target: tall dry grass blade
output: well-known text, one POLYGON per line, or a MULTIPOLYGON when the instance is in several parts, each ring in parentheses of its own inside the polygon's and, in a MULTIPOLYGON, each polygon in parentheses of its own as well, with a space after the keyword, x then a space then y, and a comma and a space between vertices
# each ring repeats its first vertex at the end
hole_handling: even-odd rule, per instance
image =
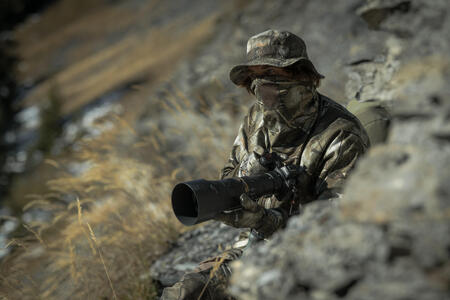
POLYGON ((76 283, 78 283, 78 280, 79 274, 75 265, 75 251, 74 247, 70 238, 66 238, 66 243, 68 243, 69 250, 70 264, 70 273, 73 280, 75 280, 76 283))
POLYGON ((210 273, 208 280, 204 286, 197 299, 197 300, 201 300, 201 298, 206 290, 210 282, 214 276, 217 272, 224 261, 226 257, 225 256, 221 256, 214 265, 210 273))
POLYGON ((177 98, 169 91, 166 92, 166 93, 168 101, 174 106, 177 111, 184 114, 185 113, 185 109, 181 107, 181 105, 179 103, 177 98))
POLYGON ((160 102, 161 105, 163 109, 167 111, 173 116, 177 115, 176 114, 175 110, 172 108, 165 102, 167 100, 164 100, 160 102))
POLYGON ((44 162, 45 163, 50 165, 56 168, 60 168, 60 164, 56 161, 51 159, 45 159, 44 162))
POLYGON ((47 248, 47 245, 39 234, 34 230, 26 224, 23 224, 23 227, 28 231, 32 233, 43 246, 47 248))
POLYGON ((50 201, 46 200, 42 200, 43 198, 44 197, 40 197, 40 200, 35 200, 31 201, 28 203, 23 207, 23 211, 27 211, 29 209, 33 207, 45 206, 50 205, 50 201))
POLYGON ((150 138, 150 142, 151 142, 155 149, 155 150, 159 152, 161 149, 161 147, 156 137, 157 136, 151 136, 150 138))
POLYGON ((170 178, 175 181, 178 174, 179 174, 183 171, 182 170, 181 168, 179 168, 175 169, 170 175, 170 178))
POLYGON ((96 256, 96 250, 93 244, 93 243, 89 237, 89 235, 82 223, 82 208, 78 196, 77 199, 77 210, 78 222, 83 232, 87 238, 89 245, 94 256, 95 254, 96 256))
POLYGON ((105 272, 111 289, 113 294, 113 298, 117 300, 117 296, 114 288, 105 262, 102 254, 102 250, 100 246, 97 241, 96 237, 93 230, 88 222, 86 222, 88 228, 92 239, 97 248, 97 252, 99 253, 99 256, 105 272))
POLYGON ((185 106, 189 109, 192 107, 191 101, 187 98, 175 84, 171 84, 171 88, 175 91, 176 96, 178 96, 183 102, 185 106))
POLYGON ((123 129, 127 129, 129 132, 135 136, 138 136, 138 134, 134 128, 123 118, 118 115, 115 114, 111 116, 114 120, 118 122, 118 126, 123 129))
POLYGON ((1 248, 6 249, 10 246, 15 244, 17 242, 15 241, 17 240, 13 239, 11 240, 3 247, 1 248))
POLYGON ((162 143, 164 144, 167 143, 167 139, 164 133, 158 128, 156 128, 153 132, 161 142, 162 143))

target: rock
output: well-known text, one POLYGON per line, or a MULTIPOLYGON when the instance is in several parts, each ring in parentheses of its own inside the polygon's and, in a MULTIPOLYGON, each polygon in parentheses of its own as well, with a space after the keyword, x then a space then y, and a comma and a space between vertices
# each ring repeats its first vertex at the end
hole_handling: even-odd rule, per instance
POLYGON ((241 231, 237 229, 227 226, 217 222, 212 222, 181 235, 171 249, 167 253, 156 260, 151 267, 150 272, 151 277, 158 282, 164 287, 172 285, 180 279, 184 273, 194 270, 200 262, 208 258, 219 254, 233 243, 237 238, 241 231))

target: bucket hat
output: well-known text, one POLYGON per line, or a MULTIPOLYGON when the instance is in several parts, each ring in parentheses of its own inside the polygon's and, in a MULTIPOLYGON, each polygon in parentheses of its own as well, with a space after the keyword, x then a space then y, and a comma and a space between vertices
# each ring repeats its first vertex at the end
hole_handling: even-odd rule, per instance
POLYGON ((325 77, 318 72, 308 57, 305 42, 299 37, 292 33, 287 31, 268 30, 251 37, 248 41, 246 55, 248 63, 235 66, 231 70, 229 75, 231 80, 234 84, 242 86, 249 83, 249 78, 252 73, 251 66, 273 66, 282 68, 298 64, 307 67, 321 78, 325 77))

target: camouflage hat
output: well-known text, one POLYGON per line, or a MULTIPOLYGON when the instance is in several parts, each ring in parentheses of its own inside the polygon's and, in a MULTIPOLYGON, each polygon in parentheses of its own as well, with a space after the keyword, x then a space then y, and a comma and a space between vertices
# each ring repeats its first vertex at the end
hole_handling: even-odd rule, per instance
POLYGON ((306 46, 303 40, 297 36, 287 31, 268 30, 249 38, 247 45, 247 64, 240 65, 233 67, 230 73, 230 80, 237 85, 243 85, 249 82, 249 77, 252 71, 249 67, 262 65, 280 67, 287 67, 296 64, 304 65, 323 79, 325 77, 317 72, 314 66, 307 56, 306 46))

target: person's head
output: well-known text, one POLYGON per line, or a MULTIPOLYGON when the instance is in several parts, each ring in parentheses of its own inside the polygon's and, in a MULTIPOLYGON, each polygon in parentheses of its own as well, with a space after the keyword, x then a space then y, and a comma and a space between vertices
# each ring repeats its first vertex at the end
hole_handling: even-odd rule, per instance
POLYGON ((287 31, 268 30, 249 38, 247 45, 247 63, 236 66, 230 71, 230 78, 232 82, 239 86, 244 87, 251 92, 251 85, 254 79, 261 78, 279 77, 288 79, 292 81, 296 81, 302 84, 317 87, 324 76, 317 72, 314 66, 308 57, 306 50, 306 46, 303 40, 297 36, 287 31))
POLYGON ((271 128, 287 126, 293 128, 301 125, 299 120, 304 120, 306 115, 310 114, 316 94, 315 90, 323 76, 318 73, 306 54, 306 46, 302 39, 292 33, 285 31, 268 30, 250 38, 247 45, 247 63, 233 68, 230 72, 230 79, 237 85, 245 88, 256 97, 258 103, 262 109, 266 126, 271 128))

